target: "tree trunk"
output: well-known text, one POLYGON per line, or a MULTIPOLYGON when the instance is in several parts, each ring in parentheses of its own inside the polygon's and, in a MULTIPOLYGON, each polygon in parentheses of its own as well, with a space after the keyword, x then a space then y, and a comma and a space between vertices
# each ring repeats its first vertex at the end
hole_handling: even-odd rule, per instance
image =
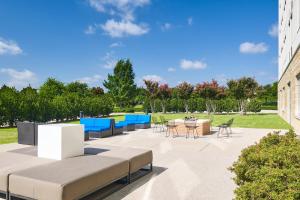
POLYGON ((188 107, 188 103, 185 99, 184 104, 184 105, 186 113, 188 113, 189 112, 188 107))
POLYGON ((161 102, 162 110, 163 113, 166 113, 166 107, 165 103, 161 102))
POLYGON ((154 101, 151 100, 150 103, 151 113, 154 113, 155 111, 154 105, 154 101))

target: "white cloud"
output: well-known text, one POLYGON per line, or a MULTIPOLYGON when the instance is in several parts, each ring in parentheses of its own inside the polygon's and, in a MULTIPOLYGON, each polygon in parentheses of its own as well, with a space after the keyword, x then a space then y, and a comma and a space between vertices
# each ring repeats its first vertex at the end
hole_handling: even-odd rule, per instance
POLYGON ((270 28, 268 32, 268 33, 270 36, 275 38, 278 37, 278 31, 279 33, 278 24, 273 24, 270 28))
POLYGON ((166 82, 163 78, 157 75, 146 75, 141 78, 144 80, 149 80, 158 82, 163 83, 161 82, 166 82))
POLYGON ((133 36, 137 36, 145 34, 149 31, 149 28, 144 24, 136 24, 130 21, 116 21, 113 19, 109 19, 111 20, 106 21, 106 23, 100 26, 104 30, 104 32, 114 38, 116 37, 120 38, 121 37, 133 35, 133 36))
POLYGON ((80 83, 85 83, 89 85, 93 85, 98 83, 100 84, 103 79, 104 78, 100 75, 96 74, 94 76, 88 77, 83 77, 78 79, 77 81, 82 82, 80 83))
POLYGON ((107 52, 105 56, 101 59, 104 61, 103 67, 107 69, 113 69, 115 66, 117 62, 117 61, 114 56, 114 52, 112 50, 111 52, 107 52))
POLYGON ((136 8, 141 7, 142 7, 149 4, 151 0, 89 0, 89 2, 90 6, 97 10, 98 12, 107 13, 111 15, 119 15, 122 19, 131 21, 134 20, 134 12, 136 8))
POLYGON ((204 69, 208 66, 207 65, 205 62, 198 60, 193 60, 195 61, 184 59, 183 58, 180 62, 180 67, 185 70, 194 69, 204 69))
POLYGON ((110 43, 110 48, 121 47, 124 45, 120 42, 115 42, 111 44, 110 43))
POLYGON ((21 54, 22 52, 22 50, 19 46, 15 41, 7 40, 2 39, 4 38, 0 38, 0 55, 4 55, 5 54, 10 55, 14 55, 21 54))
POLYGON ((6 74, 8 78, 7 82, 5 82, 5 84, 16 87, 16 88, 20 89, 29 85, 29 84, 31 85, 35 83, 36 83, 37 79, 36 74, 29 70, 25 69, 22 71, 18 71, 14 69, 10 68, 1 68, 0 71, 0 73, 5 74, 6 74))
POLYGON ((268 51, 268 46, 264 43, 263 42, 259 43, 243 42, 245 43, 240 44, 240 52, 246 54, 253 54, 264 53, 268 51))
POLYGON ((161 27, 162 32, 163 31, 166 31, 170 29, 172 26, 170 23, 164 23, 161 27))
POLYGON ((84 33, 89 35, 94 34, 95 34, 96 30, 96 26, 95 25, 93 26, 94 25, 89 25, 85 31, 84 32, 84 33))
POLYGON ((172 67, 169 67, 168 70, 168 72, 172 72, 176 71, 176 69, 172 67))
POLYGON ((189 17, 187 21, 188 25, 191 25, 189 26, 193 25, 193 18, 191 17, 189 17))

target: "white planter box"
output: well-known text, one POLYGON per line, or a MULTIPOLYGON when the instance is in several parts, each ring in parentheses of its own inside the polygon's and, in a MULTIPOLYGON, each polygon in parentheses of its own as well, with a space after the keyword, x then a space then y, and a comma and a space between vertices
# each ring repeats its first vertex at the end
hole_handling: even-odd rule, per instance
POLYGON ((38 125, 38 157, 48 158, 51 159, 60 160, 71 157, 79 156, 84 154, 84 130, 83 125, 75 124, 51 124, 47 125, 38 125))

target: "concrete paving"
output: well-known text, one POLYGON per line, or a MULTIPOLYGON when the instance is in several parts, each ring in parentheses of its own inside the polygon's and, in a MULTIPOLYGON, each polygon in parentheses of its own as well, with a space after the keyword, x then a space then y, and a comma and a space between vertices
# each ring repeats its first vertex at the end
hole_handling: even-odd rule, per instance
MULTIPOLYGON (((238 157, 242 149, 253 144, 272 130, 268 129, 256 129, 234 128, 233 133, 229 138, 225 137, 217 138, 215 134, 194 139, 195 138, 175 137, 165 137, 165 133, 153 133, 152 129, 134 131, 124 135, 90 141, 87 143, 123 146, 149 149, 153 149, 154 163, 153 172, 137 180, 115 192, 106 198, 108 200, 125 199, 154 200, 165 199, 180 200, 189 199, 187 200, 198 199, 212 200, 221 199, 233 199, 233 192, 235 185, 232 179, 232 175, 228 169, 238 157)), ((7 145, 0 145, 0 151, 5 151, 22 147, 22 145, 12 144, 7 145)))

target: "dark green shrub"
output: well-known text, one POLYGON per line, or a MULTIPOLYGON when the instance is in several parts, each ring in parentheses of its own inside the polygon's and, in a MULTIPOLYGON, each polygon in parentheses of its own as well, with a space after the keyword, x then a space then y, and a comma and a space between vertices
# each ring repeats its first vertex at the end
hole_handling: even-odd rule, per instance
POLYGON ((252 99, 249 103, 248 101, 247 108, 246 107, 247 111, 253 112, 256 113, 261 111, 262 104, 260 103, 262 102, 255 100, 257 99, 252 99))
POLYGON ((291 129, 286 135, 280 135, 277 133, 269 134, 261 139, 260 142, 243 150, 237 161, 233 165, 230 169, 236 176, 234 180, 238 187, 235 191, 236 199, 268 199, 272 200, 283 199, 300 199, 300 141, 291 129))

